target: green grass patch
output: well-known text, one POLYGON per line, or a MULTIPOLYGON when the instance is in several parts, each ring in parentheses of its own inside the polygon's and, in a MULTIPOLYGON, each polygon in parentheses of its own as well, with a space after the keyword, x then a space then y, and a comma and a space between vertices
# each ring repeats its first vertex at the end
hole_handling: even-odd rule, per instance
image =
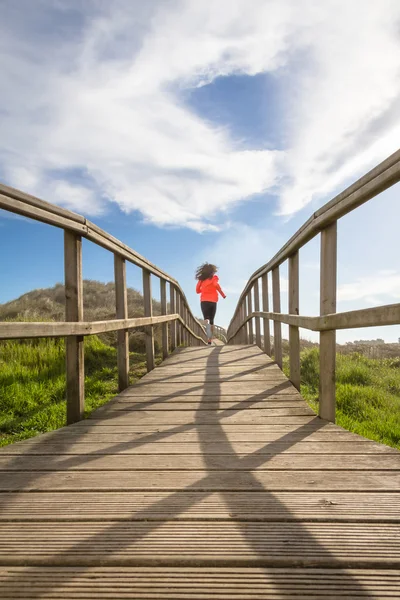
MULTIPOLYGON (((400 359, 396 358, 386 359, 371 359, 357 353, 346 355, 337 354, 336 384, 336 423, 342 427, 365 437, 391 446, 400 449, 400 359)), ((304 350, 301 354, 301 393, 309 405, 318 413, 319 391, 319 351, 317 347, 310 350, 304 350)), ((284 372, 289 375, 289 362, 287 357, 284 357, 284 372)))
MULTIPOLYGON (((36 339, 34 340, 6 341, 0 342, 0 447, 41 433, 60 428, 66 424, 66 409, 65 344, 64 339, 36 339)), ((85 417, 108 401, 117 394, 118 379, 117 370, 117 353, 115 348, 106 344, 96 336, 85 337, 85 417)), ((130 352, 130 383, 132 384, 146 373, 145 354, 130 352)))

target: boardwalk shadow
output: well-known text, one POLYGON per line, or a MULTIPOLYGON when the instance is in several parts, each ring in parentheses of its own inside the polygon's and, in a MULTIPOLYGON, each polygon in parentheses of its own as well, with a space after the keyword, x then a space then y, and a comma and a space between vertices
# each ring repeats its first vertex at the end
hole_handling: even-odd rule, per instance
MULTIPOLYGON (((183 531, 181 540, 172 539, 172 535, 179 535, 179 529, 174 528, 171 522, 217 491, 223 499, 230 514, 240 514, 240 506, 231 492, 238 489, 264 494, 270 508, 282 516, 281 522, 272 524, 266 519, 262 525, 243 521, 240 517, 232 518, 226 523, 225 531, 235 531, 234 538, 243 540, 247 549, 239 556, 233 556, 233 564, 228 557, 224 563, 246 566, 315 566, 316 556, 320 565, 331 567, 336 561, 334 556, 312 536, 306 524, 294 521, 289 509, 278 500, 272 491, 262 485, 254 471, 257 467, 265 466, 274 455, 277 441, 280 453, 310 434, 310 424, 299 427, 253 453, 242 456, 236 453, 221 421, 227 411, 213 411, 211 426, 223 450, 222 454, 230 456, 230 471, 216 471, 207 447, 209 439, 202 424, 201 410, 199 409, 194 422, 145 436, 140 442, 159 441, 179 431, 197 431, 205 470, 204 475, 187 486, 172 490, 167 496, 134 514, 135 522, 106 522, 94 528, 91 535, 85 523, 73 526, 81 532, 81 539, 64 550, 55 550, 51 560, 51 565, 84 565, 88 567, 95 564, 120 565, 199 565, 205 568, 223 564, 220 560, 221 547, 230 549, 222 537, 220 547, 214 536, 208 537, 214 544, 206 558, 201 548, 209 530, 204 527, 199 538, 189 524, 183 531), (148 550, 147 556, 143 554, 145 544, 152 540, 156 547, 163 535, 171 535, 162 560, 148 550), (281 544, 271 543, 276 532, 281 535, 281 544), (290 547, 288 539, 301 542, 290 547), (149 521, 155 514, 166 516, 149 521), (290 532, 286 522, 291 519, 290 532)), ((368 597, 368 592, 349 574, 348 579, 351 584, 353 597, 360 595, 368 597)), ((210 351, 210 363, 221 354, 221 346, 210 351)), ((41 591, 31 587, 28 598, 41 598, 41 591)), ((67 466, 79 464, 83 457, 73 457, 67 459, 67 466)), ((35 560, 33 556, 29 561, 31 565, 24 570, 25 575, 34 570, 35 560)), ((324 422, 316 418, 313 423, 314 430, 324 426, 324 422)), ((78 576, 70 570, 65 580, 72 581, 78 576)), ((114 444, 111 450, 116 453, 126 444, 114 444)), ((277 586, 275 593, 285 595, 285 588, 277 586)), ((241 411, 241 401, 234 406, 235 411, 241 411)), ((45 591, 56 589, 50 583, 45 591)), ((30 472, 29 476, 34 482, 35 474, 30 472)), ((12 580, 18 587, 18 577, 12 580)))

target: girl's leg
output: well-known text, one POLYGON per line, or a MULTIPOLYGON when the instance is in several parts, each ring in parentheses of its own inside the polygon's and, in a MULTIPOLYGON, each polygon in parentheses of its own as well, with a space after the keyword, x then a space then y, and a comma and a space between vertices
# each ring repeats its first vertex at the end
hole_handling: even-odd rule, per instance
POLYGON ((214 320, 216 313, 217 307, 217 303, 212 303, 210 311, 210 316, 211 332, 211 336, 214 337, 214 320))

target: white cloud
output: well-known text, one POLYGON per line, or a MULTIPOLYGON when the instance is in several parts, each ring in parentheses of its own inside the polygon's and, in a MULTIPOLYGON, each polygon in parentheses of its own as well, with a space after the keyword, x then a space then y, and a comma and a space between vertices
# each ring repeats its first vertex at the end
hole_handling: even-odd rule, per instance
POLYGON ((373 306, 388 302, 393 302, 400 299, 400 273, 393 270, 379 272, 369 276, 360 278, 353 283, 343 284, 338 287, 338 301, 349 301, 362 300, 367 304, 373 306))
POLYGON ((279 0, 253 0, 250 11, 245 0, 144 2, 123 0, 80 3, 71 1, 21 0, 14 8, 10 2, 0 28, 2 82, 6 92, 0 99, 2 138, 0 164, 9 183, 86 214, 100 214, 111 200, 127 213, 139 211, 146 220, 157 225, 186 226, 198 231, 218 229, 219 218, 238 202, 265 191, 281 191, 281 213, 291 214, 315 197, 327 194, 394 150, 400 135, 399 126, 400 53, 398 33, 400 6, 395 0, 363 1, 328 0, 320 5, 310 1, 279 0), (207 123, 185 105, 181 90, 206 84, 220 75, 278 73, 288 99, 282 106, 282 128, 287 145, 284 152, 243 148, 233 132, 207 123))

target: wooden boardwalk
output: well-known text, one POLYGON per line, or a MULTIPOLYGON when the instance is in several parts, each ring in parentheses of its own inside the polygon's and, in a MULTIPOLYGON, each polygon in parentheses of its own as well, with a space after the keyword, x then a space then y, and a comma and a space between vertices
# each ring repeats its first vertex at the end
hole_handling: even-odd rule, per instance
POLYGON ((316 417, 278 367, 255 346, 219 346, 176 350, 162 365, 93 414, 90 419, 0 450, 0 598, 16 598, 118 598, 255 599, 400 598, 400 452, 357 436, 316 417))

